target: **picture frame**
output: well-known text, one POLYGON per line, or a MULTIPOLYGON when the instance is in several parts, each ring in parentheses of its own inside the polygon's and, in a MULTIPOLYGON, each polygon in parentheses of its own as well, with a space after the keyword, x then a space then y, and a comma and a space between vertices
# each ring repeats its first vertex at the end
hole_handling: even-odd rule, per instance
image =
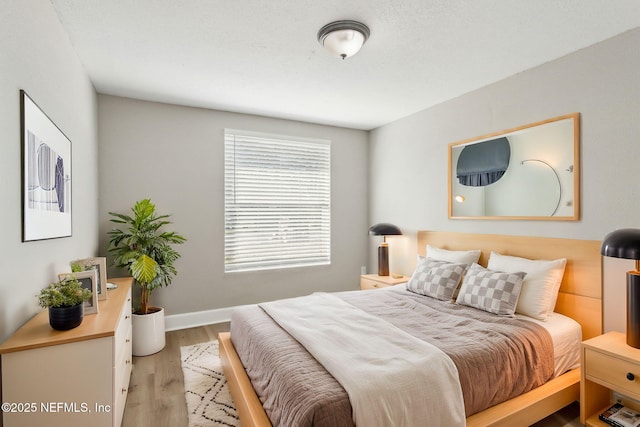
POLYGON ((91 269, 86 271, 58 274, 58 280, 69 280, 75 278, 81 283, 82 287, 90 290, 92 294, 92 298, 84 303, 84 314, 98 314, 97 282, 97 270, 91 269))
POLYGON ((97 290, 98 300, 105 300, 108 298, 107 285, 107 278, 106 257, 94 257, 92 258, 80 259, 72 261, 70 265, 79 265, 83 271, 91 270, 92 269, 96 271, 97 275, 97 290))
POLYGON ((55 124, 24 91, 20 90, 21 112, 22 210, 22 242, 68 237, 72 236, 71 149, 71 142, 55 124))

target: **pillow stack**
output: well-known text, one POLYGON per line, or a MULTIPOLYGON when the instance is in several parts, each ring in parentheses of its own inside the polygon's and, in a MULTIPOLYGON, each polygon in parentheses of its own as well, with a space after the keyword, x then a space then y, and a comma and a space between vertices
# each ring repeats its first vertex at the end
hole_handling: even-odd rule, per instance
POLYGON ((427 245, 427 258, 419 257, 418 265, 407 285, 408 290, 422 295, 469 306, 500 315, 513 315, 517 313, 544 321, 554 310, 566 263, 566 258, 554 260, 533 260, 491 252, 487 268, 477 265, 481 250, 459 251, 451 251, 427 245))

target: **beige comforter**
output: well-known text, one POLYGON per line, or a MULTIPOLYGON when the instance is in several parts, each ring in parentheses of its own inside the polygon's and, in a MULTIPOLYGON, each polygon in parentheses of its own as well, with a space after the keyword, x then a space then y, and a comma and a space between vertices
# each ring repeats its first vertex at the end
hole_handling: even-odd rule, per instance
MULTIPOLYGON (((553 350, 550 336, 543 328, 533 322, 496 316, 479 310, 440 301, 406 291, 402 286, 386 290, 345 292, 334 294, 347 302, 394 325, 415 337, 437 346, 453 360, 458 370, 463 392, 466 417, 470 415, 539 386, 553 376, 553 350)), ((295 427, 299 426, 334 427, 353 425, 348 395, 336 380, 294 339, 281 328, 259 306, 250 306, 233 312, 231 326, 232 340, 267 414, 275 426, 295 427)))
POLYGON ((369 314, 331 294, 318 293, 308 296, 277 301, 260 305, 277 323, 305 347, 343 387, 349 396, 355 424, 369 427, 406 426, 421 425, 425 419, 429 419, 431 424, 452 427, 465 427, 464 404, 456 367, 450 358, 438 348, 403 331, 384 320, 369 314))

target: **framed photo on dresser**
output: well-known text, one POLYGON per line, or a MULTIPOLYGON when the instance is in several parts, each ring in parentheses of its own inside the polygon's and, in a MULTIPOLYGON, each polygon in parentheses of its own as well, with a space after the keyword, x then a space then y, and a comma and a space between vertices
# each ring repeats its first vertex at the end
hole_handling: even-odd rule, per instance
POLYGON ((98 309, 97 286, 98 281, 97 271, 93 269, 70 273, 62 273, 58 275, 59 280, 67 280, 75 278, 80 282, 83 288, 90 290, 92 294, 92 298, 88 301, 84 303, 84 314, 98 314, 98 309))

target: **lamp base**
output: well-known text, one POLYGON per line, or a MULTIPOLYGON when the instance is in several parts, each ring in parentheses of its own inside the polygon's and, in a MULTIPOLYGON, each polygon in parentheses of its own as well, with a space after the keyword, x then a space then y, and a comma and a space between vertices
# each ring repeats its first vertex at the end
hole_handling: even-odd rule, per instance
POLYGON ((378 276, 389 276, 389 260, 388 255, 389 249, 387 243, 381 243, 378 247, 378 276))
POLYGON ((627 274, 627 320, 626 337, 628 345, 635 348, 640 348, 640 272, 636 271, 629 271, 627 274))

